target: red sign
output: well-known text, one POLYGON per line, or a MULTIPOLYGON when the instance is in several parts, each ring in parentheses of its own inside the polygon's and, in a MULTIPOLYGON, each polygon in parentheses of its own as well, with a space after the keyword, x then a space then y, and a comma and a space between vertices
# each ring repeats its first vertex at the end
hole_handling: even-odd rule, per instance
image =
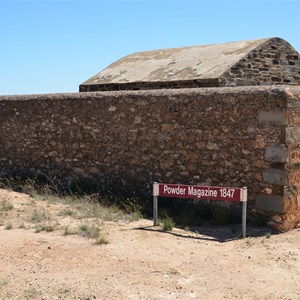
POLYGON ((156 188, 157 190, 153 192, 158 196, 165 197, 187 198, 198 199, 217 200, 230 201, 242 201, 242 192, 240 188, 225 187, 203 186, 184 185, 172 184, 167 184, 157 183, 156 188))

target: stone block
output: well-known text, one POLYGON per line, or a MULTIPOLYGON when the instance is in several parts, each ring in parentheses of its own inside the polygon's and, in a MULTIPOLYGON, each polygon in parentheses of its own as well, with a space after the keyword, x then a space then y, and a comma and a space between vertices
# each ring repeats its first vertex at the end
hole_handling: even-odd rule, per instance
POLYGON ((281 185, 284 185, 286 181, 285 171, 277 169, 267 169, 263 171, 263 180, 265 183, 281 185))
POLYGON ((294 144, 290 144, 288 150, 288 162, 291 164, 299 164, 300 162, 300 144, 298 143, 294 144))
POLYGON ((286 130, 286 143, 295 143, 300 142, 300 127, 287 127, 286 130))
POLYGON ((258 120, 260 124, 267 125, 285 125, 286 123, 286 115, 284 111, 261 111, 258 116, 258 120))
POLYGON ((285 145, 286 144, 275 144, 277 145, 273 145, 266 148, 265 153, 265 160, 271 162, 286 162, 287 160, 287 149, 285 145))
POLYGON ((268 212, 280 213, 284 213, 285 212, 284 205, 284 197, 275 195, 264 195, 262 194, 257 197, 256 206, 257 209, 268 212))

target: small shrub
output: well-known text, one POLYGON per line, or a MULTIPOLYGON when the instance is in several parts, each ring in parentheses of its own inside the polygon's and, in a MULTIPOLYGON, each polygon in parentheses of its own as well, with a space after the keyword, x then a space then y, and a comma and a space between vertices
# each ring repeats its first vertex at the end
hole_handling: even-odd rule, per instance
POLYGON ((169 217, 168 216, 166 217, 162 220, 162 230, 165 231, 172 231, 174 226, 175 225, 173 220, 169 217))
POLYGON ((44 231, 49 232, 53 232, 55 229, 55 227, 51 225, 45 225, 44 227, 44 231))
POLYGON ((11 223, 7 223, 4 229, 7 230, 11 230, 12 228, 12 224, 11 223))
POLYGON ((60 214, 57 215, 62 216, 72 216, 76 213, 71 209, 67 208, 65 209, 58 213, 60 214))
POLYGON ((7 285, 9 282, 7 279, 0 279, 0 287, 3 286, 7 285))
POLYGON ((100 228, 99 228, 95 226, 91 226, 89 232, 89 236, 87 237, 94 238, 98 238, 100 234, 100 228))
POLYGON ((89 226, 85 224, 83 224, 78 227, 77 234, 83 237, 91 238, 95 238, 95 239, 99 237, 100 233, 100 228, 96 226, 92 225, 93 226, 89 226))
POLYGON ((70 194, 71 195, 66 195, 61 198, 61 200, 63 203, 72 205, 77 203, 78 201, 78 197, 76 195, 70 194))
POLYGON ((23 221, 18 227, 20 229, 26 229, 26 227, 23 221))
POLYGON ((270 238, 272 236, 271 232, 267 232, 266 234, 265 232, 265 237, 268 238, 270 238))
POLYGON ((27 178, 22 187, 22 191, 29 195, 33 198, 34 198, 38 197, 39 193, 39 189, 38 184, 36 179, 33 179, 27 178))
POLYGON ((139 210, 137 210, 135 211, 131 213, 130 213, 129 217, 130 215, 130 221, 137 221, 142 218, 143 218, 142 212, 139 210))
POLYGON ((35 231, 37 233, 44 231, 47 232, 53 232, 55 229, 55 227, 51 225, 37 225, 35 231))
POLYGON ((73 228, 70 228, 69 226, 65 226, 63 235, 65 236, 70 235, 74 235, 78 232, 73 228))
MULTIPOLYGON (((64 294, 63 295, 71 293, 71 290, 67 288, 62 288, 58 290, 59 295, 60 294, 64 294)), ((61 299, 60 297, 59 299, 61 299)))
POLYGON ((12 210, 14 206, 13 205, 12 203, 7 200, 1 200, 0 203, 0 211, 8 211, 12 210))
POLYGON ((84 224, 82 224, 78 226, 78 231, 76 232, 80 232, 84 233, 88 231, 88 225, 84 224))
POLYGON ((35 229, 35 233, 39 233, 39 232, 43 231, 43 226, 41 225, 37 225, 35 229))
POLYGON ((36 298, 41 295, 41 292, 33 288, 29 288, 31 289, 28 289, 24 291, 24 295, 26 299, 32 299, 36 298))
POLYGON ((95 245, 105 245, 109 243, 109 241, 106 237, 101 235, 102 236, 99 236, 96 240, 95 245))
POLYGON ((251 241, 248 239, 247 240, 246 238, 245 243, 249 248, 251 245, 251 241))
POLYGON ((35 209, 32 213, 30 219, 32 222, 37 223, 43 222, 46 221, 50 221, 50 216, 46 211, 42 210, 40 211, 35 209))

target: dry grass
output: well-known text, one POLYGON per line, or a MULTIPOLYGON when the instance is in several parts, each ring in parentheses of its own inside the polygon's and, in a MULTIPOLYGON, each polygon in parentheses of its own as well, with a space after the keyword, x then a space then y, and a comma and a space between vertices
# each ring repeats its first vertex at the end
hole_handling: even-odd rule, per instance
MULTIPOLYGON (((56 188, 49 185, 41 186, 37 186, 35 180, 26 180, 20 189, 24 191, 29 195, 26 202, 23 201, 19 203, 14 199, 0 198, 0 226, 5 225, 5 230, 16 229, 32 230, 37 233, 42 232, 55 232, 60 233, 65 236, 76 235, 94 240, 94 245, 104 245, 109 243, 108 233, 104 230, 106 222, 129 222, 137 220, 141 218, 141 214, 139 211, 125 212, 116 206, 112 205, 104 205, 99 203, 99 195, 95 194, 80 197, 73 194, 60 196, 56 188)), ((11 183, 12 186, 16 183, 11 183)))
POLYGON ((9 200, 5 199, 1 199, 0 202, 0 211, 9 211, 13 209, 13 205, 9 200))
POLYGON ((30 216, 30 220, 35 223, 48 222, 51 220, 51 217, 49 212, 45 209, 37 210, 39 209, 34 209, 30 216))

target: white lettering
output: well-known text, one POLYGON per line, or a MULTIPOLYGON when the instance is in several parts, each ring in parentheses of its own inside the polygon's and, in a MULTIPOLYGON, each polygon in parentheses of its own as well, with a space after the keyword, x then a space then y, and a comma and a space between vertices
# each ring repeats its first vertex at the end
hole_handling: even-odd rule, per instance
POLYGON ((223 198, 233 198, 235 191, 235 189, 228 189, 224 188, 220 190, 221 196, 223 198))
POLYGON ((209 198, 209 197, 216 198, 217 196, 217 191, 209 188, 202 189, 204 188, 198 188, 191 186, 192 187, 188 187, 188 195, 196 196, 198 198, 204 197, 209 198))
POLYGON ((176 195, 184 195, 186 190, 185 188, 181 188, 180 186, 176 187, 170 187, 166 185, 164 185, 164 192, 165 194, 176 195))
POLYGON ((215 199, 222 200, 220 199, 229 200, 233 200, 235 197, 235 191, 239 189, 223 187, 221 188, 217 187, 213 188, 215 187, 187 186, 183 187, 179 185, 164 185, 163 190, 164 194, 167 196, 179 196, 186 197, 190 196, 191 198, 206 199, 214 200, 215 199))
POLYGON ((167 193, 168 187, 167 185, 164 185, 164 193, 167 193))

